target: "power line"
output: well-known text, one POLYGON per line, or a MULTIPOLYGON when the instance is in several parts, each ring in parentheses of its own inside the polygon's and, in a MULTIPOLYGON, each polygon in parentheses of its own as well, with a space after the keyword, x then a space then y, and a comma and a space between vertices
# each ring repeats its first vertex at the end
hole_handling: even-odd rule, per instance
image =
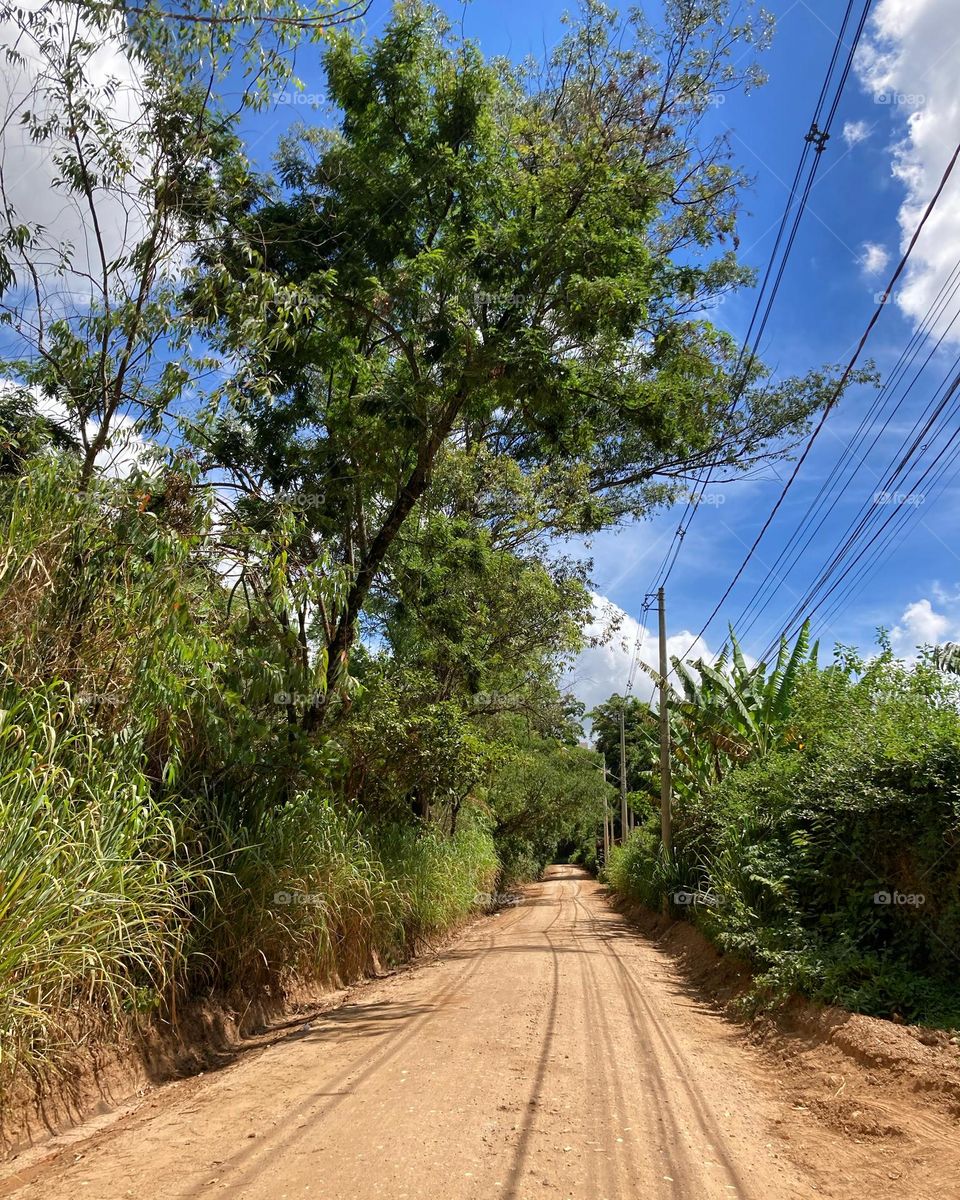
MULTIPOLYGON (((862 592, 885 558, 901 544, 913 525, 920 519, 920 508, 912 506, 904 506, 908 514, 898 537, 888 537, 887 541, 880 549, 872 562, 866 564, 831 608, 824 613, 822 618, 825 623, 830 623, 836 620, 862 592)), ((960 477, 960 464, 952 473, 944 476, 933 498, 937 499, 960 477)))
POLYGON ((960 290, 960 262, 957 263, 908 343, 876 398, 862 417, 856 431, 847 441, 828 475, 768 570, 765 578, 733 623, 742 638, 747 635, 776 596, 778 579, 787 579, 856 477, 857 471, 904 403, 934 355, 960 317, 960 308, 956 309, 953 316, 884 420, 880 423, 879 416, 896 397, 897 391, 910 366, 915 362, 924 343, 960 290), (875 424, 876 430, 871 441, 862 440, 868 429, 875 424), (831 488, 838 476, 843 480, 838 489, 831 488), (791 551, 802 537, 802 542, 791 556, 791 551))
POLYGON ((954 427, 954 432, 917 479, 908 484, 905 474, 916 457, 918 467, 923 453, 932 446, 939 431, 949 429, 960 413, 960 404, 955 403, 948 409, 960 388, 960 356, 953 366, 954 375, 943 382, 925 411, 930 414, 921 427, 924 414, 917 418, 913 428, 901 444, 899 460, 895 459, 874 495, 874 504, 866 499, 847 530, 846 537, 804 598, 794 608, 786 623, 785 631, 788 635, 792 625, 821 608, 844 583, 850 572, 867 554, 867 564, 875 559, 886 545, 878 546, 878 539, 890 525, 898 522, 902 525, 909 516, 909 505, 896 503, 896 496, 891 510, 871 533, 870 526, 876 524, 878 495, 890 494, 890 489, 904 487, 908 494, 914 494, 944 458, 960 435, 960 426, 954 427), (864 544, 849 562, 839 579, 829 582, 858 544, 860 540, 864 544), (823 595, 816 599, 817 593, 825 588, 823 595))
MULTIPOLYGON (((828 563, 822 569, 816 581, 794 608, 787 620, 787 628, 806 610, 820 589, 825 585, 857 543, 869 534, 870 526, 876 523, 876 505, 878 496, 891 493, 891 489, 910 486, 900 478, 908 468, 915 455, 921 456, 931 443, 927 439, 954 393, 951 389, 937 405, 936 398, 946 385, 946 380, 937 390, 931 403, 917 419, 911 431, 903 440, 898 451, 899 462, 895 456, 884 477, 879 477, 879 486, 874 492, 872 505, 869 498, 863 501, 828 563), (917 432, 921 422, 928 413, 926 424, 917 432), (915 434, 912 444, 908 444, 910 437, 915 434)), ((952 413, 940 424, 945 425, 952 413)))
MULTIPOLYGON (((726 411, 726 419, 731 418, 747 385, 769 317, 772 311, 809 197, 822 153, 830 136, 830 131, 873 0, 865 0, 857 28, 823 128, 820 123, 844 41, 844 35, 853 12, 855 0, 848 0, 844 16, 821 87, 787 199, 746 332, 731 375, 733 385, 731 398, 726 411), (768 291, 791 215, 793 221, 772 287, 768 291), (797 206, 797 196, 811 153, 813 160, 797 206)), ((645 596, 643 616, 650 610, 649 598, 669 581, 694 512, 713 477, 714 463, 702 469, 687 500, 676 529, 645 596)), ((637 661, 645 630, 642 623, 634 645, 626 693, 632 689, 637 661)))
MULTIPOLYGON (((741 349, 732 373, 734 383, 733 392, 726 414, 727 420, 733 415, 746 387, 789 260, 816 175, 822 153, 830 136, 831 128, 873 0, 865 1, 847 58, 823 128, 819 126, 823 109, 837 63, 845 32, 853 10, 854 0, 849 0, 811 122, 773 247, 741 349), (813 159, 769 296, 767 291, 807 159, 812 151, 813 159)), ((667 583, 677 561, 683 541, 700 501, 713 476, 715 464, 710 464, 702 470, 685 505, 677 529, 649 592, 667 583)))
POLYGON ((850 377, 874 328, 907 264, 921 234, 937 204, 953 172, 960 154, 960 144, 958 144, 934 194, 927 206, 905 252, 902 256, 884 292, 880 303, 872 316, 818 421, 779 496, 735 574, 694 640, 694 644, 709 626, 739 580, 777 514, 850 377))

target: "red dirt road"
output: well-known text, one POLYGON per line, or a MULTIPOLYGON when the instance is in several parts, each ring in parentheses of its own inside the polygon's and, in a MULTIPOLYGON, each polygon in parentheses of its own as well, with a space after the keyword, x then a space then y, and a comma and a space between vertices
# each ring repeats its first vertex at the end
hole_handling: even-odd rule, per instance
MULTIPOLYGON (((528 892, 523 904, 478 923, 435 960, 363 987, 343 1006, 315 1018, 295 1035, 186 1086, 161 1088, 108 1129, 28 1174, 19 1190, 0 1189, 23 1200, 241 1198, 245 1200, 477 1200, 563 1197, 575 1200, 790 1200, 818 1196, 883 1195, 858 1151, 845 1165, 840 1135, 803 1127, 775 1063, 684 984, 671 960, 612 911, 599 886, 575 868, 557 867, 528 892)), ((888 1185, 899 1200, 913 1200, 901 1183, 888 1185)))

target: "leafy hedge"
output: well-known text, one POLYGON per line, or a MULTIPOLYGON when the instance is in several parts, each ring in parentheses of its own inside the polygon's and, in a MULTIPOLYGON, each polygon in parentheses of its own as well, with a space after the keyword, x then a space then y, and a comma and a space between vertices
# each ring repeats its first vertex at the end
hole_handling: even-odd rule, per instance
POLYGON ((661 860, 653 818, 612 860, 607 874, 615 889, 653 907, 668 902, 676 915, 689 915, 721 948, 750 960, 757 969, 755 999, 771 999, 793 991, 870 1014, 938 1024, 960 1025, 960 715, 955 687, 924 662, 911 671, 884 653, 858 676, 856 661, 806 672, 794 705, 795 747, 767 755, 729 773, 719 786, 676 813, 676 861, 668 867, 661 860), (678 906, 672 897, 682 889, 695 899, 678 906))

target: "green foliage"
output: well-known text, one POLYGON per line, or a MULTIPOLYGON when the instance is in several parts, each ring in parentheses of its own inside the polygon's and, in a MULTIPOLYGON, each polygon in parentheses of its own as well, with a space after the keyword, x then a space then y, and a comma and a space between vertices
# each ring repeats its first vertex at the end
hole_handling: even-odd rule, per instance
POLYGON ((957 685, 925 662, 909 669, 885 651, 867 664, 842 660, 820 671, 807 664, 792 684, 789 740, 729 772, 711 790, 681 797, 675 818, 676 870, 665 877, 653 831, 635 839, 612 862, 608 874, 616 888, 658 908, 675 886, 713 898, 684 910, 725 950, 750 960, 757 970, 756 998, 778 998, 794 991, 875 1015, 952 1025, 960 1021, 955 982, 960 943, 960 724, 957 685))
MULTIPOLYGON (((809 626, 803 626, 792 648, 782 639, 773 668, 762 662, 748 667, 734 631, 730 630, 730 642, 712 663, 700 660, 684 662, 674 655, 668 680, 673 788, 676 795, 695 803, 699 796, 719 784, 728 771, 777 747, 792 744, 798 737, 792 723, 792 706, 802 672, 815 669, 818 647, 809 648, 809 626), (679 682, 679 691, 670 679, 674 674, 679 682)), ((609 764, 619 764, 621 713, 623 717, 627 770, 628 803, 633 811, 643 813, 651 800, 658 801, 660 790, 660 751, 659 712, 639 698, 614 696, 591 713, 597 746, 609 764)), ((641 661, 639 665, 659 685, 660 674, 641 661)))
POLYGON ((445 836, 439 829, 396 824, 377 827, 373 845, 389 879, 395 880, 406 901, 404 935, 410 944, 419 938, 441 933, 487 902, 484 898, 493 890, 500 866, 494 842, 482 819, 477 814, 467 813, 452 837, 445 836))
MULTIPOLYGON (((580 745, 579 709, 557 687, 590 608, 587 565, 562 558, 557 539, 595 531, 664 503, 706 465, 738 471, 783 454, 831 387, 824 374, 774 383, 756 361, 742 381, 734 342, 702 317, 710 303, 750 280, 733 253, 741 174, 701 124, 716 90, 753 86, 767 22, 733 19, 727 0, 666 4, 662 32, 589 2, 539 71, 487 60, 426 4, 401 3, 377 39, 329 23, 329 4, 127 5, 50 0, 29 11, 8 7, 7 66, 31 75, 20 119, 30 143, 58 165, 54 189, 81 224, 76 245, 21 215, 1 179, 0 283, 6 380, 0 388, 0 809, 0 1024, 7 1070, 56 1068, 87 1029, 213 989, 281 997, 293 983, 347 979, 461 920, 496 883, 532 877, 557 855, 593 862, 606 787, 598 755, 580 745), (288 54, 301 39, 321 41, 334 129, 295 128, 277 149, 275 178, 255 173, 220 91, 243 83, 241 110, 291 82, 288 54), (98 71, 99 54, 118 62, 119 79, 98 71), (171 452, 135 440, 166 433, 171 452)), ((772 672, 747 670, 735 645, 733 667, 701 665, 700 700, 673 714, 679 731, 713 723, 703 742, 730 764, 783 747, 806 645, 772 672)), ((646 897, 679 876, 676 863, 645 866, 656 837, 645 824, 610 867, 646 897)), ((639 713, 630 766, 638 810, 650 788, 650 711, 639 713)), ((759 905, 774 868, 758 854, 749 902, 759 905)), ((690 808, 698 855, 713 847, 709 822, 690 808)))
POLYGON ((486 788, 486 801, 495 818, 494 832, 507 883, 539 876, 546 864, 568 855, 590 862, 596 857, 596 832, 603 819, 603 802, 607 791, 597 754, 573 743, 569 731, 567 741, 555 737, 530 734, 518 719, 498 721, 497 759, 486 788))
POLYGON ((484 904, 500 866, 490 833, 475 815, 467 814, 452 838, 437 827, 371 823, 316 790, 269 810, 255 827, 168 793, 153 799, 136 738, 104 738, 60 687, 8 701, 0 716, 0 917, 0 1028, 3 1032, 0 1092, 21 1068, 39 1077, 67 1061, 88 1035, 106 1036, 120 1023, 145 1010, 173 1011, 176 996, 219 992, 282 996, 289 985, 354 979, 378 960, 396 961, 414 949, 419 939, 441 933, 484 904))
MULTIPOLYGON (((595 744, 615 778, 619 779, 620 747, 620 720, 622 711, 624 720, 624 745, 626 756, 626 774, 629 809, 636 814, 644 814, 653 800, 659 805, 660 739, 658 714, 652 706, 634 696, 623 697, 615 695, 590 713, 595 744)), ((620 837, 621 804, 618 800, 612 802, 615 836, 620 837)))
POLYGON ((287 709, 301 699, 277 692, 310 685, 292 670, 277 607, 288 600, 289 573, 274 568, 286 545, 252 533, 246 598, 237 605, 208 558, 207 515, 174 471, 127 481, 100 480, 81 491, 73 458, 24 459, 18 474, 0 481, 0 710, 0 879, 4 880, 0 929, 0 1026, 4 1034, 3 1085, 19 1065, 39 1075, 65 1060, 88 1029, 103 1032, 143 1008, 172 1008, 176 997, 216 989, 281 995, 291 983, 354 977, 376 957, 397 958, 415 943, 463 917, 492 885, 497 863, 492 840, 476 813, 463 811, 455 835, 437 823, 415 824, 398 798, 419 779, 445 780, 468 809, 475 736, 467 716, 449 702, 400 731, 388 721, 365 729, 362 695, 353 729, 341 728, 343 742, 305 737, 287 709), (347 801, 343 750, 353 740, 394 775, 359 787, 347 801), (277 903, 287 892, 312 898, 277 903))
POLYGON ((662 907, 666 898, 680 887, 687 885, 684 873, 675 862, 667 862, 661 851, 659 817, 651 814, 621 843, 612 847, 604 871, 604 878, 620 895, 633 902, 643 905, 656 911, 662 907))
POLYGON ((412 529, 444 552, 465 538, 478 558, 541 549, 549 535, 594 532, 675 496, 682 480, 707 463, 737 471, 782 451, 824 399, 827 380, 819 376, 773 384, 756 362, 742 382, 735 343, 702 318, 709 301, 749 281, 732 253, 740 175, 700 126, 714 91, 753 83, 750 23, 736 24, 720 0, 708 6, 670 5, 665 35, 654 34, 638 12, 623 19, 588 4, 539 74, 488 61, 428 4, 401 4, 375 40, 345 30, 324 57, 335 128, 295 130, 279 148, 276 178, 246 180, 224 236, 202 246, 187 300, 218 353, 239 365, 189 432, 206 465, 227 474, 248 507, 267 515, 275 495, 290 492, 310 497, 304 552, 322 545, 349 577, 347 593, 316 630, 327 653, 327 684, 341 683, 362 612, 395 599, 391 552, 403 540, 410 565, 412 529), (730 406, 730 388, 743 382, 741 401, 730 406), (454 491, 452 515, 442 503, 454 491))
POLYGON ((809 624, 804 624, 792 648, 782 639, 772 668, 762 661, 749 668, 732 628, 729 648, 725 648, 712 664, 701 659, 687 664, 674 657, 671 663, 683 689, 680 695, 670 688, 671 730, 678 768, 676 787, 691 795, 720 783, 730 769, 788 743, 797 737, 791 721, 795 691, 802 672, 816 667, 818 647, 809 647, 809 624))
POLYGON ((159 1003, 184 976, 190 936, 190 904, 211 882, 202 864, 184 862, 184 848, 168 811, 153 801, 134 746, 123 739, 98 737, 83 728, 82 714, 58 686, 17 697, 8 683, 0 716, 0 884, 0 1089, 18 1067, 37 1073, 61 1056, 77 1041, 125 1015, 159 1003))
POLYGON ((212 852, 219 869, 192 943, 193 963, 192 986, 235 991, 279 990, 304 980, 351 980, 370 968, 377 960, 396 961, 416 947, 418 940, 449 929, 483 903, 481 896, 490 890, 498 869, 491 835, 477 822, 465 823, 452 839, 433 827, 395 824, 370 825, 361 815, 313 791, 266 815, 253 841, 250 829, 223 821, 212 829, 212 852))

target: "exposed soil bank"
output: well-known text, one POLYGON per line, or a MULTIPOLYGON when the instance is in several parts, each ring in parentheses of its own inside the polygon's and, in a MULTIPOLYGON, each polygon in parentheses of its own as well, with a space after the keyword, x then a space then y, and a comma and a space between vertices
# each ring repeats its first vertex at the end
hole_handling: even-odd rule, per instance
MULTIPOLYGON (((944 1031, 898 1024, 795 997, 788 1003, 749 1022, 751 1039, 787 1059, 819 1046, 843 1056, 858 1066, 889 1072, 889 1084, 901 1092, 925 1097, 927 1103, 938 1103, 947 1113, 960 1116, 960 1040, 944 1031)), ((694 926, 621 901, 610 893, 611 902, 659 948, 672 956, 691 984, 701 988, 706 998, 719 1005, 727 1016, 738 1020, 737 1001, 748 992, 752 980, 749 965, 721 953, 694 926)))

